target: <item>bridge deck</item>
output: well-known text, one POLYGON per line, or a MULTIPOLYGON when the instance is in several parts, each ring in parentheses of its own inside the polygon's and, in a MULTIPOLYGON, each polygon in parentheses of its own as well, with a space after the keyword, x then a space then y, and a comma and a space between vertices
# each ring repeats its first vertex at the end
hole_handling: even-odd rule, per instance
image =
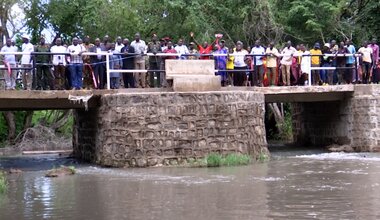
MULTIPOLYGON (((124 93, 139 93, 162 92, 173 92, 169 89, 121 89, 117 90, 84 90, 76 91, 72 90, 68 91, 32 91, 10 90, 5 90, 0 92, 0 110, 29 110, 52 109, 72 109, 85 108, 83 101, 74 101, 80 98, 89 98, 87 104, 89 108, 97 106, 99 98, 103 95, 107 94, 124 93)), ((253 87, 230 87, 222 88, 222 91, 253 91, 265 94, 265 102, 309 102, 332 101, 341 100, 348 96, 351 96, 355 89, 355 86, 351 85, 344 85, 340 86, 324 86, 277 87, 267 87, 263 88, 253 87)))

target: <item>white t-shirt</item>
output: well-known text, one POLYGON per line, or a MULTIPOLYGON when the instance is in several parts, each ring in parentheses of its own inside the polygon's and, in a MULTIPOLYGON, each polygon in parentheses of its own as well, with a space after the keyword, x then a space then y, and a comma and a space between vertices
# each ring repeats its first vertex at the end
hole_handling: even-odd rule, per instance
POLYGON ((372 48, 368 47, 362 47, 357 51, 362 54, 362 58, 364 62, 366 62, 371 63, 372 61, 372 55, 373 51, 372 48))
MULTIPOLYGON (((16 59, 15 55, 7 54, 8 55, 4 55, 4 59, 7 63, 12 64, 16 64, 16 59)), ((18 51, 17 47, 13 46, 8 47, 6 44, 3 48, 2 46, 1 52, 16 52, 18 51)))
POLYGON ((182 45, 182 46, 177 45, 175 48, 175 49, 177 52, 178 53, 182 55, 183 54, 189 54, 189 51, 186 45, 182 45))
POLYGON ((302 58, 301 61, 301 72, 304 73, 311 74, 311 56, 304 56, 301 55, 310 55, 310 52, 308 51, 304 51, 306 52, 299 52, 298 54, 298 52, 293 55, 299 55, 303 57, 302 58))
MULTIPOLYGON (((265 49, 261 46, 257 47, 253 47, 251 50, 251 54, 254 55, 264 55, 265 53, 265 49)), ((262 56, 255 56, 254 58, 256 61, 256 65, 263 65, 262 56)), ((255 64, 254 62, 253 64, 255 64)))
POLYGON ((241 51, 234 51, 233 55, 234 59, 234 66, 237 67, 243 67, 247 66, 245 62, 245 58, 248 53, 246 50, 242 49, 241 51))
POLYGON ((70 45, 67 50, 68 50, 69 53, 72 53, 70 62, 73 63, 83 63, 82 57, 78 55, 81 52, 85 52, 85 48, 78 44, 76 46, 74 45, 70 45))
MULTIPOLYGON (((27 52, 29 53, 34 52, 34 48, 33 44, 29 43, 23 43, 22 46, 22 52, 27 52)), ((32 64, 31 57, 30 53, 29 55, 22 55, 21 62, 21 64, 32 64)))
POLYGON ((297 50, 293 47, 287 48, 289 47, 285 47, 282 51, 282 53, 281 53, 283 56, 280 63, 284 65, 292 65, 292 53, 293 55, 296 51, 297 50))
MULTIPOLYGON (((66 55, 62 54, 58 54, 60 55, 53 55, 53 59, 52 61, 53 65, 60 65, 58 64, 66 65, 66 55)), ((61 45, 62 46, 60 46, 55 45, 50 48, 51 53, 65 53, 67 52, 67 48, 61 45)))
POLYGON ((122 44, 118 45, 116 42, 115 47, 114 53, 115 52, 116 53, 120 53, 122 48, 125 46, 122 44))
MULTIPOLYGON (((135 49, 135 53, 139 54, 144 53, 146 53, 147 48, 146 43, 142 40, 138 41, 140 42, 132 41, 132 42, 130 46, 131 46, 135 49)), ((135 57, 135 62, 136 60, 140 61, 143 61, 144 59, 144 57, 143 57, 139 55, 135 57)))

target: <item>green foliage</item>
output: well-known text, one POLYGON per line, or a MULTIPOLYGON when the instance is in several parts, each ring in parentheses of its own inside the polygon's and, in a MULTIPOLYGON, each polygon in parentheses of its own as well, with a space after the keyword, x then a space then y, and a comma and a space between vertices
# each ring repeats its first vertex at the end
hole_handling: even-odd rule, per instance
POLYGON ((247 165, 251 162, 251 158, 250 155, 242 154, 228 154, 227 156, 223 156, 214 152, 206 157, 207 165, 209 167, 229 166, 234 166, 247 165))
POLYGON ((1 170, 0 173, 0 194, 1 194, 5 193, 8 187, 8 183, 6 179, 5 175, 1 170))
POLYGON ((269 156, 267 153, 261 152, 258 157, 257 160, 261 162, 263 162, 268 161, 270 157, 269 156))
POLYGON ((282 132, 278 138, 278 139, 287 141, 292 140, 293 136, 293 128, 292 115, 290 107, 286 107, 288 108, 285 108, 284 121, 285 122, 281 124, 277 124, 277 126, 280 126, 280 129, 282 132))

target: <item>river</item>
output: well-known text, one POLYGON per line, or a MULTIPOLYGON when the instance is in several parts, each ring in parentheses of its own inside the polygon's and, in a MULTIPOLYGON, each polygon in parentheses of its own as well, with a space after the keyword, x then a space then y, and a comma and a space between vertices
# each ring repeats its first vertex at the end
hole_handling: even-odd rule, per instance
POLYGON ((83 164, 77 164, 74 160, 55 156, 12 158, 0 158, 0 168, 18 167, 28 171, 9 176, 9 191, 0 197, 0 219, 108 219, 170 219, 198 220, 209 219, 225 220, 243 219, 380 219, 380 154, 362 153, 330 153, 307 151, 273 152, 272 161, 240 167, 206 168, 159 168, 137 169, 109 169, 83 164), (78 171, 77 175, 51 179, 43 177, 47 169, 62 164, 75 164, 78 171))

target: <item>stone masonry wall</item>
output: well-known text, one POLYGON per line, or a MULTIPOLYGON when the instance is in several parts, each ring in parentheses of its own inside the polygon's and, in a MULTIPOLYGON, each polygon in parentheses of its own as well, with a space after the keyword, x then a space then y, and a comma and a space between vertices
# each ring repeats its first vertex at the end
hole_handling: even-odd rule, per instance
POLYGON ((144 93, 103 95, 101 99, 100 109, 87 112, 77 111, 75 132, 79 136, 74 139, 74 151, 77 156, 84 159, 104 166, 121 167, 140 167, 160 165, 171 165, 182 164, 195 158, 201 158, 212 152, 217 152, 222 154, 233 153, 248 153, 255 157, 262 152, 267 152, 267 147, 264 120, 264 94, 247 91, 232 91, 228 92, 171 93, 144 93))
POLYGON ((298 143, 303 144, 308 143, 319 146, 326 146, 332 144, 347 144, 351 146, 357 151, 380 151, 380 85, 356 85, 355 90, 351 97, 346 98, 345 100, 333 102, 297 103, 293 103, 293 122, 294 138, 298 143))

